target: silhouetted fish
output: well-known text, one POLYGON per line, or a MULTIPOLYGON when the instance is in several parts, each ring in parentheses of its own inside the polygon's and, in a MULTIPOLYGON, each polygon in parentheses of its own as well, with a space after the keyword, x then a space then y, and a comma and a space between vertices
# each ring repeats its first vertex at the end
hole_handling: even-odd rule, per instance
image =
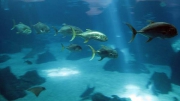
POLYGON ((103 33, 98 31, 94 31, 89 29, 85 29, 88 30, 84 32, 76 35, 77 36, 78 36, 84 39, 85 40, 84 43, 87 43, 88 41, 94 39, 92 40, 97 40, 103 42, 104 42, 108 40, 107 36, 103 33))
POLYGON ((17 31, 16 33, 19 34, 23 34, 27 35, 31 33, 32 31, 30 27, 26 25, 21 22, 18 22, 20 23, 16 25, 15 20, 13 20, 13 24, 14 24, 12 29, 11 30, 15 29, 16 27, 17 31))
POLYGON ((39 22, 37 24, 33 25, 34 29, 35 29, 37 34, 47 33, 50 32, 50 29, 46 24, 39 22))
POLYGON ((81 51, 82 49, 82 47, 76 44, 70 44, 70 45, 65 47, 63 44, 61 44, 62 48, 61 50, 64 50, 64 48, 67 49, 72 52, 73 51, 81 51))
POLYGON ((46 90, 45 87, 34 87, 27 90, 28 91, 29 91, 35 94, 36 96, 37 97, 38 97, 40 93, 44 90, 46 90))
POLYGON ((133 35, 130 41, 131 42, 133 41, 137 33, 139 33, 149 38, 147 41, 148 42, 149 42, 154 38, 158 37, 163 39, 167 38, 171 38, 177 35, 177 29, 172 25, 168 23, 164 22, 156 22, 150 21, 150 24, 141 29, 142 30, 137 31, 133 28, 134 27, 127 23, 125 24, 132 30, 133 34, 133 35))

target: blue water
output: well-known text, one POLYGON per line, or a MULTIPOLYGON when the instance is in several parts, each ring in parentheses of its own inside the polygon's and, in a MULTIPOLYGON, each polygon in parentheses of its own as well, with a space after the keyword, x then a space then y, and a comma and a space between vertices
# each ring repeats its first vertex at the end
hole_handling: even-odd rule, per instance
MULTIPOLYGON (((150 72, 140 64, 164 65, 174 69, 168 72, 173 72, 175 76, 170 76, 172 83, 180 86, 179 78, 180 71, 178 67, 180 66, 179 62, 180 42, 178 42, 180 36, 178 35, 172 38, 166 39, 155 38, 150 42, 146 43, 148 38, 138 34, 135 38, 133 42, 128 43, 131 38, 132 34, 131 30, 127 27, 125 23, 129 23, 137 30, 139 30, 145 26, 149 24, 148 20, 151 20, 155 22, 166 22, 171 24, 175 26, 179 33, 180 27, 179 23, 180 15, 180 0, 41 0, 1 0, 0 11, 0 55, 8 55, 10 56, 14 54, 23 53, 24 49, 36 49, 37 54, 32 54, 36 57, 43 52, 49 51, 53 53, 52 49, 59 49, 59 53, 61 48, 61 43, 68 45, 74 43, 81 45, 85 51, 80 53, 67 53, 68 55, 63 55, 60 57, 68 59, 66 60, 79 61, 84 58, 90 59, 91 55, 89 51, 86 46, 87 44, 92 45, 95 49, 99 49, 103 45, 108 46, 112 48, 117 50, 119 54, 118 59, 108 59, 102 62, 103 63, 102 68, 104 67, 103 71, 115 71, 127 73, 128 72, 135 74, 143 73, 145 74, 150 72), (59 30, 63 25, 63 23, 81 28, 84 32, 87 29, 95 30, 104 33, 108 38, 108 42, 102 42, 91 40, 86 44, 82 43, 85 41, 83 39, 76 37, 72 42, 68 41, 72 38, 68 36, 64 39, 60 33, 58 36, 54 36, 55 31, 52 28, 52 26, 56 26, 59 30), (13 21, 11 20, 15 20, 16 24, 20 22, 24 23, 32 28, 32 33, 29 35, 16 34, 16 30, 10 30, 13 26, 13 21), (36 33, 32 26, 38 22, 44 23, 50 27, 50 32, 45 34, 36 34, 36 33), (115 67, 117 66, 120 67, 126 66, 131 68, 129 70, 123 70, 115 67), (133 63, 127 63, 127 59, 129 55, 133 57, 130 61, 133 63), (138 70, 130 67, 140 67, 138 70), (47 46, 50 44, 59 44, 52 46, 47 46), (128 52, 128 54, 124 54, 128 52)), ((17 57, 18 59, 22 59, 22 61, 31 60, 31 58, 23 59, 25 55, 21 57, 17 57)), ((0 68, 4 68, 6 62, 2 62, 0 65, 3 64, 0 68)), ((60 55, 54 55, 56 59, 60 55)), ((92 61, 98 61, 99 57, 92 61)), ((13 63, 10 65, 8 65, 13 67, 13 63)))

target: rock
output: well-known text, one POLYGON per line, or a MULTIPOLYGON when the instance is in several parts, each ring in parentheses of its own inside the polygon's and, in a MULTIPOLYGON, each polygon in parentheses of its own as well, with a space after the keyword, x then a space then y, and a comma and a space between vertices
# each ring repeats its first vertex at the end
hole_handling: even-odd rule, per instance
POLYGON ((20 79, 16 79, 18 78, 13 74, 11 73, 10 68, 11 67, 5 67, 7 68, 0 69, 0 91, 1 95, 3 95, 5 99, 9 100, 7 101, 15 100, 19 98, 21 98, 25 96, 26 96, 26 94, 25 90, 26 90, 31 87, 37 85, 39 85, 45 82, 45 79, 39 76, 37 72, 37 71, 33 70, 35 71, 30 71, 25 74, 26 75, 20 76, 20 79))
POLYGON ((147 84, 147 88, 151 88, 152 92, 156 95, 160 94, 158 93, 164 94, 168 94, 168 92, 172 90, 171 82, 167 75, 164 73, 156 72, 155 71, 149 80, 149 82, 147 84))
POLYGON ((45 47, 46 46, 42 46, 40 47, 33 47, 30 52, 26 54, 23 58, 24 59, 34 58, 34 56, 44 51, 45 47))
POLYGON ((26 72, 23 76, 20 76, 21 83, 21 87, 24 89, 27 89, 35 85, 39 85, 45 82, 46 81, 45 78, 39 76, 36 70, 32 70, 34 71, 30 71, 26 72))
POLYGON ((124 55, 117 47, 116 49, 119 55, 118 54, 118 58, 114 59, 111 59, 108 61, 106 63, 103 67, 105 70, 110 71, 116 71, 122 73, 150 73, 150 71, 146 68, 144 64, 134 61, 129 61, 131 62, 126 63, 124 59, 124 55))
POLYGON ((129 98, 121 98, 116 95, 112 95, 112 99, 111 97, 108 97, 104 95, 101 93, 97 93, 93 94, 91 98, 92 100, 93 101, 131 101, 131 99, 129 98))
POLYGON ((1 55, 0 58, 0 63, 2 63, 8 61, 10 58, 10 56, 6 55, 1 55))
POLYGON ((158 40, 158 38, 149 42, 148 45, 144 45, 145 42, 140 42, 145 39, 146 41, 146 37, 142 37, 142 40, 136 41, 138 42, 138 46, 139 50, 137 50, 137 46, 132 44, 132 45, 129 50, 130 50, 131 53, 134 54, 134 58, 136 59, 140 59, 141 62, 150 64, 159 65, 169 65, 169 61, 170 61, 172 56, 174 53, 174 52, 171 46, 171 42, 166 40, 167 41, 163 40, 165 41, 161 40, 158 40))
POLYGON ((174 55, 171 59, 171 61, 170 66, 172 71, 171 78, 171 82, 175 84, 180 86, 180 69, 179 71, 180 67, 180 50, 178 53, 174 54, 174 55))
POLYGON ((106 96, 101 93, 96 93, 92 95, 91 100, 94 101, 110 101, 111 99, 111 98, 106 96))
POLYGON ((113 99, 112 97, 112 100, 109 101, 131 101, 131 99, 129 98, 121 98, 116 95, 112 95, 113 99))
POLYGON ((15 75, 11 73, 10 68, 11 67, 5 67, 7 68, 0 69, 0 92, 4 97, 5 98, 8 100, 13 100, 24 97, 25 95, 26 97, 26 94, 24 90, 19 86, 20 80, 17 79, 15 75))
POLYGON ((54 55, 48 51, 46 51, 46 52, 39 55, 38 54, 38 59, 36 61, 37 64, 46 63, 47 62, 56 61, 56 59, 54 55))
POLYGON ((121 58, 117 58, 119 59, 112 59, 106 62, 106 63, 103 68, 108 71, 116 71, 122 73, 139 73, 137 74, 142 73, 147 73, 147 74, 151 72, 146 68, 144 64, 134 61, 133 61, 130 63, 123 63, 121 62, 121 58))

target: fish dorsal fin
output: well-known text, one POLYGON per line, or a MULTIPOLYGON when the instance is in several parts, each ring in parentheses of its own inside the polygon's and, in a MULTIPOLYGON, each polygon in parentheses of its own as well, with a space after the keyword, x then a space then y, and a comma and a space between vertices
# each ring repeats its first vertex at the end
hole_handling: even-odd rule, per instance
POLYGON ((19 22, 19 24, 24 24, 21 22, 19 22))
POLYGON ((151 24, 155 23, 155 22, 151 20, 147 20, 147 22, 149 22, 151 24))
POLYGON ((106 48, 106 46, 105 45, 101 45, 101 48, 106 48))
POLYGON ((149 39, 145 42, 150 42, 153 38, 149 37, 149 39))
POLYGON ((84 43, 86 43, 90 40, 87 39, 85 39, 84 43))
POLYGON ((90 29, 86 29, 86 31, 93 31, 90 29))
POLYGON ((44 90, 46 89, 43 87, 34 87, 27 90, 33 93, 38 97, 40 93, 44 90))

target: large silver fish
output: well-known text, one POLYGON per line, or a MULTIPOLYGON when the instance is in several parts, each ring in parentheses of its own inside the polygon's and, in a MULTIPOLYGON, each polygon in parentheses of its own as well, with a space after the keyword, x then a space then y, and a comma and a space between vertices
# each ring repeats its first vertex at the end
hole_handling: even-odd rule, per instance
POLYGON ((51 30, 50 29, 46 24, 39 22, 37 24, 33 25, 34 29, 35 29, 37 34, 47 33, 51 30))
POLYGON ((27 35, 31 33, 32 31, 30 27, 20 22, 18 22, 20 23, 16 25, 14 20, 13 19, 13 24, 14 24, 12 29, 11 30, 15 29, 16 27, 17 31, 16 33, 18 34, 22 33, 20 34, 26 34, 27 35))
POLYGON ((80 34, 75 35, 77 36, 80 36, 81 37, 85 40, 84 43, 87 43, 88 41, 94 39, 92 40, 97 40, 103 42, 107 41, 108 39, 106 35, 98 31, 94 31, 89 29, 86 29, 88 30, 80 34))
POLYGON ((157 37, 164 39, 167 38, 171 38, 177 35, 177 29, 172 25, 168 23, 164 22, 155 22, 151 21, 150 24, 141 29, 142 30, 137 31, 133 28, 134 27, 127 23, 125 24, 132 30, 133 34, 131 40, 128 42, 132 42, 134 39, 137 33, 139 33, 149 38, 147 41, 148 42, 149 42, 153 39, 157 37))
POLYGON ((53 36, 55 36, 59 33, 60 33, 65 37, 71 35, 72 35, 72 37, 70 41, 73 41, 75 39, 76 35, 83 32, 81 29, 75 26, 64 24, 63 25, 59 30, 55 27, 53 26, 52 26, 55 31, 55 35, 53 36))

